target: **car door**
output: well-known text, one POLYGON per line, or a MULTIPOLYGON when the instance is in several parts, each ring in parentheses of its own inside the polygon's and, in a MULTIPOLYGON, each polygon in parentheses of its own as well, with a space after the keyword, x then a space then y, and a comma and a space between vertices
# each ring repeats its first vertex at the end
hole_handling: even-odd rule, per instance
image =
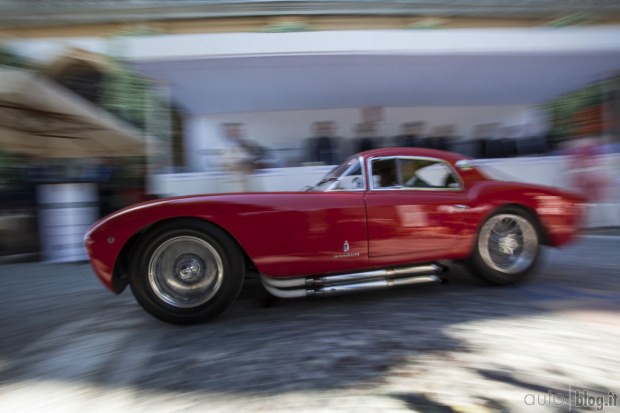
POLYGON ((463 184, 455 170, 446 162, 440 159, 416 157, 379 157, 368 159, 368 170, 370 186, 365 198, 367 213, 369 256, 371 263, 392 263, 439 259, 448 256, 451 248, 457 244, 459 234, 463 227, 463 211, 468 208, 466 195, 463 184))
POLYGON ((350 158, 315 185, 311 191, 282 193, 241 194, 228 196, 238 200, 241 204, 226 203, 216 215, 219 224, 228 229, 239 242, 261 272, 267 275, 281 277, 352 271, 368 267, 368 252, 365 198, 366 186, 362 157, 355 156, 350 158))

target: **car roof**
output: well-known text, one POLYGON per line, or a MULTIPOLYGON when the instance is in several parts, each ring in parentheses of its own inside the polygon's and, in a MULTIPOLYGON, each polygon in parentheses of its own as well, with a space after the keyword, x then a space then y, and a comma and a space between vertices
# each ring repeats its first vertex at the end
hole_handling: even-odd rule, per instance
POLYGON ((399 147, 395 147, 393 148, 383 148, 370 150, 362 152, 359 155, 365 158, 376 157, 399 156, 411 156, 428 157, 440 159, 453 163, 465 159, 472 159, 466 156, 452 152, 433 149, 423 148, 399 147))

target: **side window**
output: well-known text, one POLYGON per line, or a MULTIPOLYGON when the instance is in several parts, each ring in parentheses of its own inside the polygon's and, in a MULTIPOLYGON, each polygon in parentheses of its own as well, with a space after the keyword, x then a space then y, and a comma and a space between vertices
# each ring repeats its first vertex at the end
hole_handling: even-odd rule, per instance
POLYGON ((380 159, 372 160, 372 170, 373 188, 383 188, 400 187, 397 169, 397 163, 395 158, 389 158, 387 159, 380 159))
POLYGON ((444 162, 427 159, 404 158, 399 160, 399 168, 404 188, 452 189, 457 189, 461 188, 460 182, 455 175, 455 172, 444 162))
POLYGON ((386 159, 376 159, 371 161, 372 169, 373 188, 386 189, 390 188, 395 189, 461 189, 461 184, 453 169, 449 167, 446 163, 438 160, 423 158, 388 158, 386 159))

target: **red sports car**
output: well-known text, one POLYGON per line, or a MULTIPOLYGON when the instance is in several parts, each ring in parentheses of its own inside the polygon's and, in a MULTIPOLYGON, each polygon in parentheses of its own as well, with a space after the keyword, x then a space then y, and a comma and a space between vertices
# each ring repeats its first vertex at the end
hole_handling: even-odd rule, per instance
POLYGON ((238 193, 175 197, 138 204, 109 215, 93 225, 84 237, 93 270, 108 288, 119 294, 129 284, 138 302, 152 315, 168 322, 188 324, 204 321, 224 311, 237 296, 248 272, 258 273, 265 289, 277 297, 319 296, 421 283, 442 281, 443 259, 464 261, 473 272, 489 283, 502 285, 522 281, 532 273, 538 261, 542 245, 561 246, 575 237, 582 215, 583 197, 553 188, 491 179, 471 159, 452 153, 428 149, 391 148, 368 151, 352 156, 312 187, 300 192, 238 193))

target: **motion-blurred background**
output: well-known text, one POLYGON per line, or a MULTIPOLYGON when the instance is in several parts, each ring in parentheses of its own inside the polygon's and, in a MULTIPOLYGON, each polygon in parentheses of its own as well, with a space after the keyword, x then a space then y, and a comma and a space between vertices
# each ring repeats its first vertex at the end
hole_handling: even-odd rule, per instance
POLYGON ((523 181, 573 188, 591 199, 587 227, 620 226, 620 41, 620 1, 597 2, 473 0, 466 3, 450 1, 236 1, 160 0, 56 1, 2 0, 0 6, 0 261, 39 259, 51 261, 83 260, 82 234, 99 217, 136 202, 161 196, 246 190, 259 191, 295 190, 314 182, 349 155, 362 150, 388 146, 430 147, 463 153, 523 181))

